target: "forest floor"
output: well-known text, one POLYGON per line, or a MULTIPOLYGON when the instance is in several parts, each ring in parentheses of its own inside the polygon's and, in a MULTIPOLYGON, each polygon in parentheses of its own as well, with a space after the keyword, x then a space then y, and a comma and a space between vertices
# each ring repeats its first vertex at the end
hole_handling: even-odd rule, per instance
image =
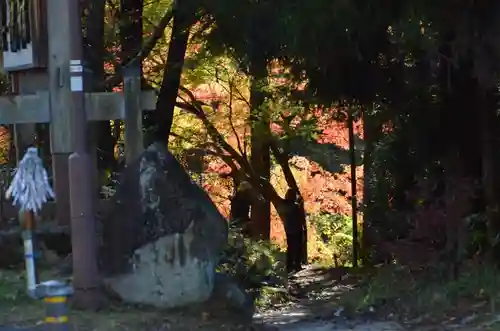
MULTIPOLYGON (((341 331, 353 330, 360 331, 385 331, 408 330, 430 331, 435 330, 461 330, 465 331, 482 330, 500 330, 500 311, 495 304, 500 297, 500 273, 485 267, 478 267, 463 271, 463 275, 456 281, 444 281, 439 271, 412 271, 406 268, 391 266, 387 267, 352 271, 348 269, 308 267, 291 278, 289 289, 290 293, 289 300, 258 312, 252 324, 241 324, 238 317, 222 308, 201 306, 184 309, 164 311, 143 308, 114 305, 103 311, 95 313, 72 311, 71 320, 74 330, 90 331, 129 330, 172 330, 176 331, 193 330, 211 331, 222 330, 341 331)), ((24 280, 19 274, 11 271, 0 271, 0 331, 12 330, 12 326, 41 329, 44 314, 42 304, 24 297, 24 280)))
POLYGON ((482 330, 500 330, 500 308, 496 304, 500 299, 500 271, 486 266, 470 265, 464 267, 458 280, 448 280, 446 267, 430 267, 414 269, 394 265, 368 269, 328 268, 320 268, 310 267, 295 275, 291 280, 291 291, 293 299, 285 308, 264 313, 260 318, 271 324, 278 325, 283 322, 281 330, 290 331, 311 329, 319 331, 339 331, 343 330, 376 331, 417 330, 421 331, 442 330, 461 330, 465 331, 482 330))

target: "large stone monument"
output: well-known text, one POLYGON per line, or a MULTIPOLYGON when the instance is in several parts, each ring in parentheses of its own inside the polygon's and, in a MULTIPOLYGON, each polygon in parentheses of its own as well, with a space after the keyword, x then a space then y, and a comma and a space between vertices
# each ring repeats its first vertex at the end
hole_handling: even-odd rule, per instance
POLYGON ((160 144, 153 144, 134 162, 126 168, 121 177, 121 181, 114 197, 115 207, 111 215, 103 221, 102 230, 101 270, 105 278, 106 286, 123 301, 166 308, 176 307, 208 300, 213 292, 215 277, 215 269, 220 254, 227 242, 227 222, 218 211, 204 190, 194 183, 176 159, 160 144))

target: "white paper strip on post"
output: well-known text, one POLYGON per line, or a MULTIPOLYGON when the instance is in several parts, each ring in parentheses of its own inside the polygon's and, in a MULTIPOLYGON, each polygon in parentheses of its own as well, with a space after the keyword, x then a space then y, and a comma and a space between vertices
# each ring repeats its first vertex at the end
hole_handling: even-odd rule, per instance
POLYGON ((70 72, 72 73, 79 72, 83 72, 83 66, 81 65, 71 65, 70 68, 70 72))
POLYGON ((83 91, 83 77, 81 76, 74 76, 70 78, 70 88, 72 92, 79 92, 83 91))

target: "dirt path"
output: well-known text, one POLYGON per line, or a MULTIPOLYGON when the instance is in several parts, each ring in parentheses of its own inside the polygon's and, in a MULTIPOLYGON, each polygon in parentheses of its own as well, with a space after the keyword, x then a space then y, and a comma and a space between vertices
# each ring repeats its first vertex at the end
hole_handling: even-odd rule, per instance
POLYGON ((342 285, 338 284, 340 279, 347 273, 342 270, 325 270, 320 268, 308 267, 290 279, 290 287, 295 299, 293 303, 256 315, 254 320, 282 331, 397 331, 406 330, 402 325, 394 321, 381 321, 374 318, 360 318, 348 319, 342 316, 342 308, 335 305, 335 301, 349 283, 345 281, 342 285))
MULTIPOLYGON (((366 313, 362 313, 358 311, 348 313, 341 304, 341 297, 344 297, 358 285, 363 278, 362 274, 352 274, 346 269, 327 269, 308 267, 293 277, 290 282, 291 291, 294 298, 292 303, 263 312, 255 316, 255 320, 276 330, 285 331, 414 331, 487 331, 500 330, 500 314, 497 310, 493 310, 487 305, 470 303, 466 305, 468 309, 462 310, 457 305, 452 313, 440 319, 429 319, 425 314, 417 317, 401 316, 397 317, 394 308, 379 309, 375 308, 366 313)), ((406 305, 404 301, 399 305, 406 305)))

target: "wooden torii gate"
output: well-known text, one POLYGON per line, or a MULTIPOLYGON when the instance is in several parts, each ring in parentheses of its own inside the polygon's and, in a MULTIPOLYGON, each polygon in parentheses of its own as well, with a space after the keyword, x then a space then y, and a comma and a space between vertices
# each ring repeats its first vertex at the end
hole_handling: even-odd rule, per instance
MULTIPOLYGON (((74 150, 72 134, 70 127, 71 116, 70 63, 70 56, 68 47, 70 18, 63 14, 67 12, 69 0, 0 0, 1 26, 1 33, 3 48, 1 66, 4 72, 10 75, 15 83, 17 95, 0 97, 0 124, 14 124, 18 129, 38 123, 49 123, 53 174, 56 197, 56 218, 60 224, 68 224, 70 219, 68 164, 68 157, 74 150)), ((88 121, 102 121, 120 119, 125 120, 125 154, 127 160, 134 159, 143 151, 142 120, 142 110, 154 109, 156 98, 153 91, 141 91, 139 72, 125 74, 123 92, 86 93, 85 109, 88 121)), ((25 144, 30 144, 29 137, 25 144)))

